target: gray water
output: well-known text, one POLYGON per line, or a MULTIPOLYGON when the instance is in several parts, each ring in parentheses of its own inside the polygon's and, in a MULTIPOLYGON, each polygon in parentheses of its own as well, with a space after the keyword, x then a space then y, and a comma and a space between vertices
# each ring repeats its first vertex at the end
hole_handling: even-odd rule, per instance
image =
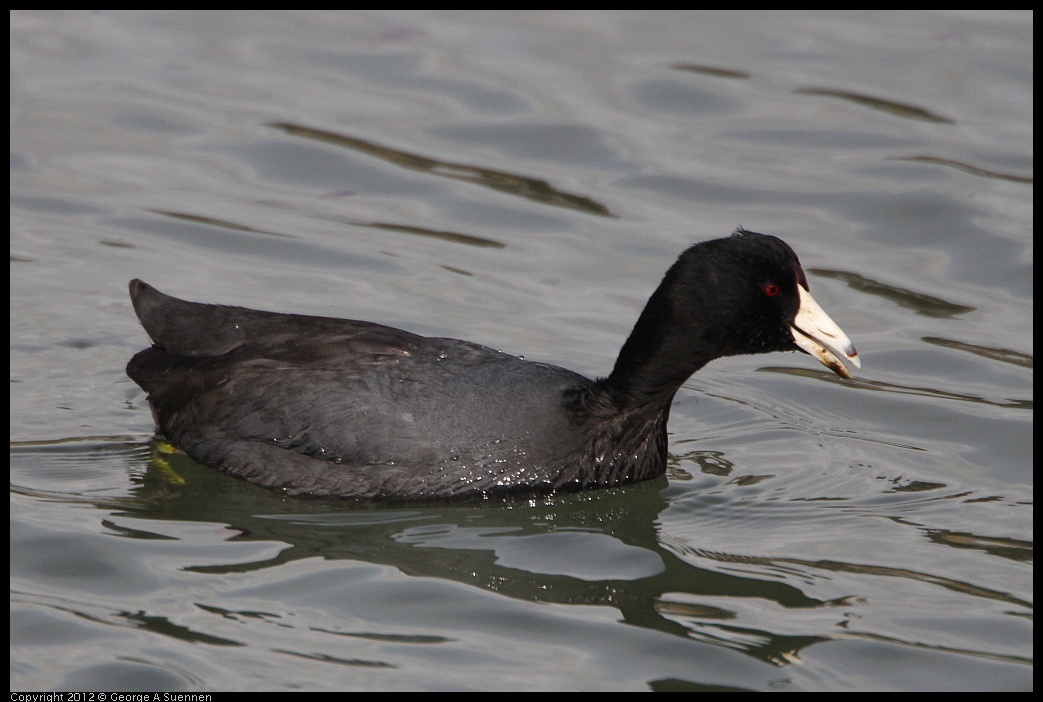
POLYGON ((13 12, 11 22, 11 690, 1023 690, 1032 688, 1032 192, 1033 17, 1031 13, 303 12, 277 13, 13 12), (132 276, 186 299, 378 321, 414 331, 467 339, 592 375, 606 374, 641 307, 677 254, 690 243, 725 235, 739 225, 785 238, 800 255, 816 298, 856 343, 865 367, 847 382, 800 353, 716 360, 685 384, 672 412, 669 476, 625 489, 518 503, 395 508, 283 497, 173 456, 168 467, 151 459, 152 421, 141 390, 124 375, 125 361, 147 343, 126 298, 132 276))

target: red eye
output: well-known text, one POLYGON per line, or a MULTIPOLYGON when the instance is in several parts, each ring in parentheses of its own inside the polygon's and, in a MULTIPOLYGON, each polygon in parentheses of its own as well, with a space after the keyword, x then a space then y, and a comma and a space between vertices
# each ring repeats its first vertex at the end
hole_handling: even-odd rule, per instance
POLYGON ((768 297, 774 297, 780 294, 780 289, 778 285, 771 283, 767 283, 764 288, 764 291, 768 297))

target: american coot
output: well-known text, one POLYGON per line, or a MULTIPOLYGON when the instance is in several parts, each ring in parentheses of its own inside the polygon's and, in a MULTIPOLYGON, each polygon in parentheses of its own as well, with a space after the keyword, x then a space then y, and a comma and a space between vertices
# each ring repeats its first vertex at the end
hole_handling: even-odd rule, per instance
POLYGON ((854 345, 810 296, 806 277, 793 250, 780 239, 739 229, 733 236, 693 245, 680 256, 649 300, 608 376, 594 381, 560 367, 529 361, 467 341, 423 336, 369 322, 277 313, 182 301, 135 279, 129 284, 133 307, 154 345, 131 359, 126 373, 146 391, 160 432, 201 464, 292 494, 330 495, 364 499, 422 499, 586 489, 617 486, 663 475, 667 457, 667 420, 675 393, 694 372, 716 357, 803 349, 842 377, 851 377, 838 355, 861 367, 854 345))

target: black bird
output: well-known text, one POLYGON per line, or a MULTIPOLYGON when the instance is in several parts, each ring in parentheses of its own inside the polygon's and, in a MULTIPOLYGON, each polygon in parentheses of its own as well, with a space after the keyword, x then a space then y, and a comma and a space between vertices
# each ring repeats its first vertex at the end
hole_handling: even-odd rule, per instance
POLYGON ((720 356, 803 350, 846 379, 852 377, 837 355, 861 367, 852 342, 810 296, 806 277, 793 250, 780 239, 740 229, 732 236, 693 245, 680 256, 649 300, 607 377, 593 380, 557 366, 529 361, 467 341, 423 336, 369 322, 269 312, 184 301, 162 293, 138 279, 130 282, 132 306, 154 345, 131 358, 126 373, 145 390, 160 432, 199 463, 290 494, 327 495, 364 499, 423 499, 579 490, 623 485, 663 475, 667 461, 667 420, 675 393, 696 370, 720 356))

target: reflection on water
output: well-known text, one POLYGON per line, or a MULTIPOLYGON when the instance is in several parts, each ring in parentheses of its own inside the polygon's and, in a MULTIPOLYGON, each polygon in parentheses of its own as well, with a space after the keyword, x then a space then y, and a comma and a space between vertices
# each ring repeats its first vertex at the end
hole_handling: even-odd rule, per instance
POLYGON ((613 216, 605 206, 586 197, 559 191, 544 180, 465 164, 440 161, 380 145, 346 135, 287 123, 271 123, 271 127, 299 136, 331 144, 376 157, 407 169, 422 171, 433 175, 465 181, 552 206, 576 209, 589 214, 609 217, 613 216))

